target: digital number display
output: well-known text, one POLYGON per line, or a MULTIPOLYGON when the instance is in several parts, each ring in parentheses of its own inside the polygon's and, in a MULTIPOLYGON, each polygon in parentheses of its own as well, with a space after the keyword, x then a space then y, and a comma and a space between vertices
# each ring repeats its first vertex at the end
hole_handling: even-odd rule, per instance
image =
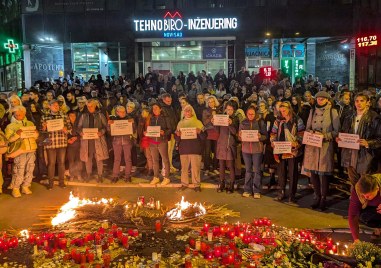
POLYGON ((359 48, 375 46, 379 45, 378 44, 378 36, 376 35, 369 35, 367 36, 362 36, 357 38, 356 41, 356 47, 359 48))

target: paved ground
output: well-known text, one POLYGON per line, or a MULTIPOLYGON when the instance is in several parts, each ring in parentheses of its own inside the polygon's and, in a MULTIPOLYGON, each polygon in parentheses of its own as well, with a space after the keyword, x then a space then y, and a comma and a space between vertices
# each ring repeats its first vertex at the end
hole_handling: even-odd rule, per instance
POLYGON ((146 198, 153 197, 158 200, 167 205, 174 204, 180 200, 183 194, 188 201, 196 201, 220 204, 227 204, 230 209, 241 213, 240 219, 233 219, 230 221, 249 221, 256 217, 268 217, 272 219, 274 223, 288 227, 305 228, 348 228, 347 221, 343 217, 346 213, 348 202, 347 200, 333 200, 334 204, 325 213, 314 211, 308 208, 312 201, 313 196, 311 190, 299 190, 300 195, 299 204, 297 207, 274 201, 275 192, 263 195, 262 199, 245 198, 241 197, 240 192, 229 195, 225 193, 217 193, 212 178, 206 183, 202 185, 203 191, 200 193, 195 192, 191 189, 181 192, 176 191, 179 184, 178 178, 173 180, 174 184, 164 187, 151 187, 147 184, 148 180, 144 179, 133 178, 133 183, 131 184, 120 182, 116 184, 105 183, 98 185, 95 182, 87 185, 85 184, 74 183, 65 189, 57 187, 50 191, 46 190, 44 186, 38 183, 33 183, 32 188, 33 194, 29 196, 24 195, 20 198, 16 199, 10 195, 10 190, 5 190, 4 194, 0 195, 0 230, 12 228, 16 229, 29 227, 34 223, 38 222, 38 215, 42 213, 40 208, 47 205, 56 206, 60 206, 68 201, 70 191, 82 197, 92 198, 93 197, 110 197, 132 201, 137 200, 138 196, 144 195, 146 198))

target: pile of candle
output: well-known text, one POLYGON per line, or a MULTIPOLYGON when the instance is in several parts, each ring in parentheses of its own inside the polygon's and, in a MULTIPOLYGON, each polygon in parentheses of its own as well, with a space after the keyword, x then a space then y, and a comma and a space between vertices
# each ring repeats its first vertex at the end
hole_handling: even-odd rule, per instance
POLYGON ((19 242, 17 237, 7 237, 9 236, 5 233, 2 233, 0 237, 0 252, 6 252, 10 249, 15 248, 17 247, 19 242))
POLYGON ((144 196, 139 196, 137 200, 136 205, 139 207, 146 207, 146 208, 159 210, 161 209, 161 205, 160 200, 156 200, 152 197, 150 197, 148 202, 147 203, 144 196))

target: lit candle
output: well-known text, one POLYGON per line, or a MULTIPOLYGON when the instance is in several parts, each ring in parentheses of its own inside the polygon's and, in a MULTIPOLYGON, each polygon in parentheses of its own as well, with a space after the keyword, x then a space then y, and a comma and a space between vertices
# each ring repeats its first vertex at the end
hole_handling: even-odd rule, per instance
POLYGON ((208 237, 208 241, 211 242, 213 239, 213 230, 209 230, 208 232, 208 236, 206 237, 208 237))
POLYGON ((156 232, 161 232, 161 224, 160 220, 156 220, 155 224, 155 228, 156 232))

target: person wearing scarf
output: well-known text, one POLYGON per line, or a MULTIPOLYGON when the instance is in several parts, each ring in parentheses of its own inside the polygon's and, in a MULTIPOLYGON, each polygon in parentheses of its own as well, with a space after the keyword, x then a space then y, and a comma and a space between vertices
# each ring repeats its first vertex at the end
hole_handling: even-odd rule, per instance
POLYGON ((355 242, 359 240, 359 222, 361 222, 367 226, 371 228, 375 228, 372 238, 380 239, 381 221, 381 174, 369 175, 367 174, 362 176, 352 189, 351 192, 349 208, 348 213, 348 220, 352 236, 352 237, 355 242))
POLYGON ((329 176, 333 174, 334 168, 334 142, 339 132, 340 120, 337 111, 332 106, 329 100, 330 97, 328 93, 324 91, 320 91, 315 95, 316 105, 310 112, 307 122, 306 131, 323 137, 322 146, 320 147, 306 145, 305 149, 303 165, 306 172, 311 172, 311 181, 314 187, 314 191, 316 199, 310 208, 315 209, 319 208, 322 211, 326 209, 326 199, 328 192, 329 182, 328 180, 329 176))
POLYGON ((30 188, 33 177, 33 173, 36 159, 35 152, 37 148, 36 139, 38 136, 38 132, 36 129, 34 137, 26 138, 22 138, 23 127, 29 127, 34 126, 33 122, 26 119, 26 108, 22 106, 16 106, 12 108, 13 115, 10 123, 5 130, 5 138, 11 143, 21 142, 19 148, 14 155, 12 178, 10 186, 12 190, 12 196, 16 198, 21 197, 21 194, 33 194, 30 188), (20 186, 21 188, 21 193, 20 192, 20 186))
POLYGON ((201 121, 197 119, 194 109, 191 105, 188 105, 183 108, 184 118, 180 120, 177 126, 176 135, 176 139, 178 146, 180 156, 181 166, 181 178, 182 186, 180 190, 185 190, 189 185, 189 180, 188 175, 189 165, 191 165, 191 170, 192 182, 194 186, 194 190, 197 192, 201 191, 200 185, 200 181, 201 164, 203 148, 202 145, 202 140, 206 139, 207 134, 204 130, 204 127, 201 121), (181 135, 185 128, 195 128, 197 135, 197 139, 183 139, 181 135))

